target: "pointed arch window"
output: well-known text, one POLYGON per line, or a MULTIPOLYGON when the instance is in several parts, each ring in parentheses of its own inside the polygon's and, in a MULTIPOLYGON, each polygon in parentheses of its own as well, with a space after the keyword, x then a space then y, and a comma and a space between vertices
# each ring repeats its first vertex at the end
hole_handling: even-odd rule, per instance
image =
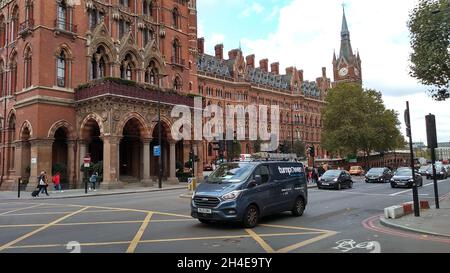
POLYGON ((11 21, 12 19, 12 39, 13 41, 16 40, 17 37, 19 32, 19 9, 16 5, 13 10, 12 16, 11 21))
POLYGON ((60 87, 66 87, 66 73, 67 75, 66 55, 63 49, 57 59, 57 85, 60 87))
POLYGON ((151 61, 145 73, 145 82, 150 84, 153 85, 158 85, 158 69, 157 69, 154 61, 151 61))
POLYGON ((57 11, 57 27, 62 30, 66 30, 67 18, 67 8, 66 1, 64 0, 62 0, 58 2, 57 11))
POLYGON ((177 76, 174 81, 173 86, 174 90, 179 91, 181 91, 182 87, 181 79, 177 76))
POLYGON ((99 46, 96 52, 93 56, 91 62, 91 73, 90 77, 92 80, 95 79, 104 78, 107 74, 107 57, 106 52, 103 46, 99 46))
POLYGON ((1 48, 5 47, 6 41, 6 24, 4 16, 0 16, 0 48, 1 48))
POLYGON ((24 54, 24 82, 25 88, 27 88, 31 86, 32 80, 32 55, 31 48, 29 47, 27 47, 24 54))
POLYGON ((5 73, 4 68, 4 64, 3 60, 0 60, 0 97, 4 97, 5 95, 4 90, 5 92, 4 87, 5 73))
POLYGON ((180 16, 179 12, 177 8, 174 8, 172 11, 172 24, 175 29, 179 29, 180 27, 180 16))
POLYGON ((172 48, 172 62, 177 64, 181 64, 181 45, 178 39, 176 39, 173 41, 172 48))
POLYGON ((132 56, 129 54, 127 54, 125 58, 122 62, 120 68, 121 78, 127 80, 134 80, 133 69, 133 65, 132 56))

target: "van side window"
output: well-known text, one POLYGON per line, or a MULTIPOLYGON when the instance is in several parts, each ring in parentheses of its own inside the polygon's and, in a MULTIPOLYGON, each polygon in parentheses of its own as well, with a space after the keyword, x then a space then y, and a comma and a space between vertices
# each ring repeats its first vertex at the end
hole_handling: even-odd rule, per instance
POLYGON ((270 174, 268 166, 263 165, 258 167, 257 168, 254 173, 254 176, 259 175, 260 175, 262 179, 262 183, 267 183, 270 179, 270 174))

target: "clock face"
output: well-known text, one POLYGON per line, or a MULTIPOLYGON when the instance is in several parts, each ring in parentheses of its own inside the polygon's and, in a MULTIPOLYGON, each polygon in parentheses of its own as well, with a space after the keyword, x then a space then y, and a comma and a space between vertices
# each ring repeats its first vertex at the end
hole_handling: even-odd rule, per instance
POLYGON ((355 75, 358 76, 359 76, 359 71, 356 67, 354 70, 355 75))
POLYGON ((345 68, 341 68, 339 71, 339 75, 342 76, 346 76, 348 73, 348 69, 344 67, 345 68))

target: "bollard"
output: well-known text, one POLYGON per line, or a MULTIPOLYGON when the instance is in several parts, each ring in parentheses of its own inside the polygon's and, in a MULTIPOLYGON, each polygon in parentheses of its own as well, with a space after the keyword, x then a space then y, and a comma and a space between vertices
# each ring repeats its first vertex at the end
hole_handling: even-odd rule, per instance
POLYGON ((20 198, 21 190, 21 178, 18 178, 18 198, 20 198))

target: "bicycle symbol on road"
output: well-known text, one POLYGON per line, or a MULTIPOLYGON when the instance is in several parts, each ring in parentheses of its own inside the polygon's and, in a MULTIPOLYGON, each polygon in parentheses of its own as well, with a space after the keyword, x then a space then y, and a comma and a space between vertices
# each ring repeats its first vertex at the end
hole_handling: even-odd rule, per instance
POLYGON ((375 241, 370 241, 362 242, 358 244, 352 239, 346 239, 338 241, 335 243, 339 246, 333 247, 333 248, 341 251, 345 253, 354 249, 363 249, 370 250, 370 253, 381 253, 381 246, 379 242, 375 241))

